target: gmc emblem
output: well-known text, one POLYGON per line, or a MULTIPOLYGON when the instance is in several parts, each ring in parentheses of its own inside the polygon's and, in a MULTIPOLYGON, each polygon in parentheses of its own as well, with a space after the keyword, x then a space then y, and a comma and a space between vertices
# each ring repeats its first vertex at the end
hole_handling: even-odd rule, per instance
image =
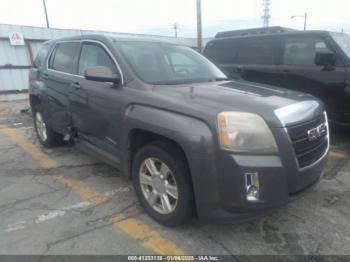
POLYGON ((327 127, 325 123, 322 124, 314 128, 307 131, 308 139, 309 141, 313 141, 321 137, 322 136, 327 134, 327 127))

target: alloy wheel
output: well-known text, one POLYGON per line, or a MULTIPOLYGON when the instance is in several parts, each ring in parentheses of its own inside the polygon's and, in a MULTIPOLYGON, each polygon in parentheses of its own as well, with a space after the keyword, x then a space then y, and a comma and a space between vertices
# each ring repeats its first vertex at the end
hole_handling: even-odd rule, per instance
POLYGON ((41 113, 40 112, 36 112, 35 116, 36 128, 39 136, 42 141, 45 142, 47 139, 47 130, 45 122, 41 113))
POLYGON ((162 161, 156 158, 146 158, 142 163, 140 167, 139 174, 139 180, 141 188, 143 195, 150 206, 156 211, 161 214, 168 214, 172 213, 175 209, 177 205, 178 199, 178 189, 175 178, 172 172, 168 166, 162 161))

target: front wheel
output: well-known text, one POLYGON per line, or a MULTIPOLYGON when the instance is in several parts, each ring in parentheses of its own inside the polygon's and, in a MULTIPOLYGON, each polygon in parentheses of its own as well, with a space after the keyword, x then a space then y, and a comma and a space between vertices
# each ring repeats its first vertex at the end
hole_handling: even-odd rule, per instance
POLYGON ((161 142, 157 142, 146 146, 140 149, 134 157, 132 169, 134 186, 138 197, 147 214, 161 224, 169 226, 175 226, 185 223, 191 217, 194 212, 194 208, 192 188, 189 174, 186 162, 180 152, 174 150, 172 146, 161 142))

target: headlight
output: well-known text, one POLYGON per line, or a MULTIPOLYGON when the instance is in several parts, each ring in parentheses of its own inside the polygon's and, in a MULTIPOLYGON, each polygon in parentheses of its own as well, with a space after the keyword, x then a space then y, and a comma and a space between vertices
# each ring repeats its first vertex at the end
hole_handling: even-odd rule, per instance
POLYGON ((276 143, 270 129, 262 118, 258 115, 252 113, 238 112, 223 112, 218 115, 218 131, 220 144, 222 148, 236 152, 259 153, 273 153, 278 152, 276 143))

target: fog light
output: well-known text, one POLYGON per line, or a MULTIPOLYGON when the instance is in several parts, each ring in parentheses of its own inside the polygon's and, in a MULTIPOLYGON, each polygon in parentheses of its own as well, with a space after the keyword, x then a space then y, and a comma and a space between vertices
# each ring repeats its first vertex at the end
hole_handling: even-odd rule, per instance
POLYGON ((256 201, 260 200, 260 193, 259 180, 258 173, 247 173, 245 174, 246 186, 246 199, 249 201, 256 201))

